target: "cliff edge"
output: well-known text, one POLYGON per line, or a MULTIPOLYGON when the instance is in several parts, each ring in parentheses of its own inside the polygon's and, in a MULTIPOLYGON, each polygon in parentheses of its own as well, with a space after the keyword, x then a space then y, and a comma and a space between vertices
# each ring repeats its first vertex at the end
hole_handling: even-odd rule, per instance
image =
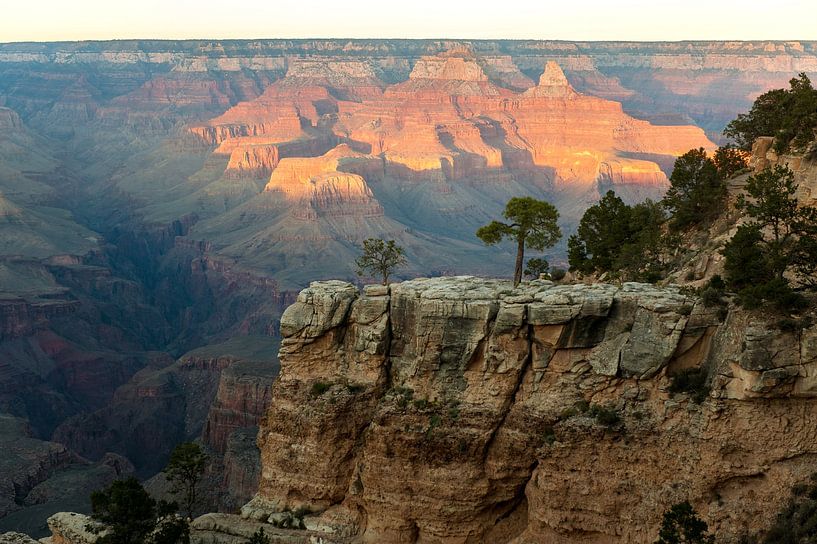
POLYGON ((362 294, 352 285, 341 281, 314 282, 282 316, 281 372, 258 436, 263 469, 258 495, 241 511, 244 518, 276 520, 285 511, 307 511, 305 526, 337 541, 390 542, 653 542, 664 511, 673 504, 689 499, 723 542, 732 542, 769 526, 793 484, 807 480, 814 467, 817 376, 817 326, 793 331, 774 330, 741 310, 718 311, 675 288, 636 284, 559 285, 537 280, 513 289, 509 282, 465 277, 446 277, 367 287, 362 294), (690 368, 701 368, 710 389, 699 405, 686 394, 670 394, 671 376, 690 368))

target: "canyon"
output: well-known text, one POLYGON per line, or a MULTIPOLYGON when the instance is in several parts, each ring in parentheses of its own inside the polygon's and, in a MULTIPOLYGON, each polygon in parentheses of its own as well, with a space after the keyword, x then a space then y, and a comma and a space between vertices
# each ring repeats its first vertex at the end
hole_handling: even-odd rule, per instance
MULTIPOLYGON (((265 458, 253 439, 275 393, 282 314, 310 281, 335 278, 358 284, 353 262, 365 237, 393 238, 406 248, 409 264, 397 274, 403 280, 424 275, 506 275, 510 248, 486 249, 473 235, 477 227, 499 216, 508 197, 524 195, 548 199, 560 208, 564 233, 569 233, 585 208, 611 187, 628 202, 661 198, 675 157, 693 147, 715 148, 724 125, 767 88, 781 87, 799 71, 817 74, 817 43, 806 42, 585 43, 517 41, 389 40, 255 40, 247 41, 0 43, 0 443, 17 448, 0 472, 0 528, 46 535, 45 518, 60 510, 87 510, 87 492, 123 475, 136 474, 162 493, 161 469, 175 443, 195 438, 211 453, 206 510, 235 511, 261 487, 261 498, 290 507, 260 467, 285 461, 265 458), (66 481, 77 492, 70 497, 59 491, 66 481)), ((357 369, 370 413, 383 409, 383 339, 371 339, 368 369, 357 369)), ((342 483, 345 473, 304 505, 350 508, 342 483)), ((483 531, 492 512, 503 509, 517 526, 522 507, 487 505, 475 531, 483 531)), ((352 527, 380 518, 374 505, 355 506, 352 527)), ((482 435, 511 413, 499 405, 483 415, 482 435)), ((521 493, 511 477, 479 485, 506 485, 504 493, 521 493)), ((344 422, 353 435, 372 425, 367 419, 344 422)), ((405 515, 427 535, 436 522, 405 515)), ((552 263, 564 265, 564 244, 547 254, 552 263)), ((384 518, 382 531, 412 532, 384 518)), ((356 460, 344 457, 336 469, 348 472, 356 460)))

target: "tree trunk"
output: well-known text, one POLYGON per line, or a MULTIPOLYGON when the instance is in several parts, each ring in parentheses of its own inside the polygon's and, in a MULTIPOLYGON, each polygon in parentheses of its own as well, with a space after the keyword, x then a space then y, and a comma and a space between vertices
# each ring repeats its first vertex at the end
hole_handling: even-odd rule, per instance
POLYGON ((518 239, 518 245, 515 268, 514 281, 514 287, 518 286, 521 281, 522 277, 524 257, 524 246, 525 242, 523 237, 518 239))

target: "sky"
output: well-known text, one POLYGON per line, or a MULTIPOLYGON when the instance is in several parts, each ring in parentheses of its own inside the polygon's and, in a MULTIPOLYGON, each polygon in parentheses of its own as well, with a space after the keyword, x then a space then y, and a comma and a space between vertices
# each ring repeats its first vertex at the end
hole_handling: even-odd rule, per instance
POLYGON ((152 38, 158 39, 303 38, 389 38, 528 39, 671 41, 682 40, 817 40, 817 0, 468 0, 149 0, 0 0, 0 42, 152 38))

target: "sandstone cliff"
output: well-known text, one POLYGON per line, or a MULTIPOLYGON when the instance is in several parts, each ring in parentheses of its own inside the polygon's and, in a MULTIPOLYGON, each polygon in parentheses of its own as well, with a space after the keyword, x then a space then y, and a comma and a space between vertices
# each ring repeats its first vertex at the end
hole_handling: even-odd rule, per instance
POLYGON ((771 329, 740 310, 721 315, 673 287, 658 288, 642 284, 557 285, 537 280, 514 289, 508 282, 451 276, 367 288, 362 295, 347 282, 319 282, 304 290, 282 317, 281 373, 258 437, 263 466, 258 495, 242 510, 245 517, 261 520, 276 512, 307 508, 306 526, 326 531, 328 540, 360 539, 364 542, 653 542, 663 513, 672 504, 689 499, 724 543, 767 527, 792 486, 814 473, 817 450, 813 436, 817 326, 790 333, 771 329), (668 392, 669 376, 685 368, 703 368, 710 376, 711 392, 701 405, 668 392))

